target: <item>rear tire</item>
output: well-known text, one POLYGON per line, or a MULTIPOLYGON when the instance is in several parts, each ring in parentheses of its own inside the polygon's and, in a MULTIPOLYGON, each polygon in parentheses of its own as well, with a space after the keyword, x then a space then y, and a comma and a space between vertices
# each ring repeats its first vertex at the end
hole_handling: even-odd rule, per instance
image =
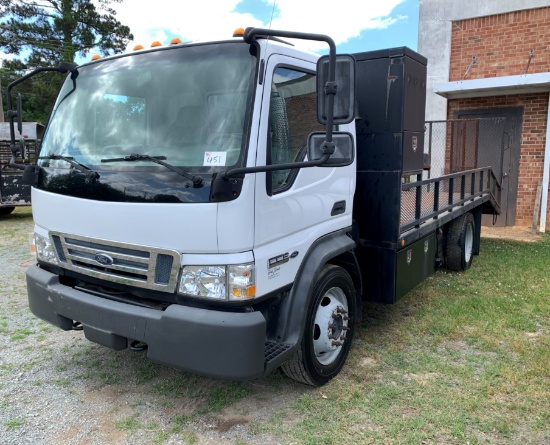
POLYGON ((353 282, 347 271, 340 267, 333 265, 326 265, 321 272, 314 286, 311 302, 309 307, 302 341, 295 357, 281 366, 282 371, 289 377, 302 383, 314 386, 322 386, 338 374, 346 361, 351 346, 355 328, 356 306, 356 296, 353 282))
POLYGON ((462 271, 467 269, 471 266, 473 258, 473 247, 475 235, 475 225, 472 213, 467 213, 452 221, 449 226, 446 238, 446 268, 453 271, 462 271))

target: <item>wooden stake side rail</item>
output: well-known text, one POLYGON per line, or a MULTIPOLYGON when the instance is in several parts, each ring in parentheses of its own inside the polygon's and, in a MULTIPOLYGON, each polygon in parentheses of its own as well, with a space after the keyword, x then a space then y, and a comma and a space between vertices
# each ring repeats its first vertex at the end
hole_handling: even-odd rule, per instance
POLYGON ((439 226, 453 218, 446 216, 456 213, 462 213, 489 201, 496 213, 500 215, 499 197, 501 188, 490 166, 451 174, 439 177, 402 184, 401 201, 401 214, 400 235, 404 236, 413 229, 418 229, 424 224, 442 219, 439 226))

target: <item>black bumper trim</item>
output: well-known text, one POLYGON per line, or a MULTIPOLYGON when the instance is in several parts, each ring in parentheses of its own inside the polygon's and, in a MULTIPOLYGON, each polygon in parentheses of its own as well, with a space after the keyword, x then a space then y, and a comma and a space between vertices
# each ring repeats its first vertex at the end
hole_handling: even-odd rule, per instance
POLYGON ((65 330, 71 329, 73 320, 81 321, 85 330, 102 334, 89 336, 92 340, 110 347, 120 348, 120 337, 139 341, 148 344, 148 358, 153 361, 191 372, 218 378, 242 380, 263 376, 266 330, 266 322, 261 312, 234 313, 196 308, 174 304, 162 311, 105 299, 62 285, 57 276, 36 266, 28 267, 26 275, 30 310, 38 317, 65 330))

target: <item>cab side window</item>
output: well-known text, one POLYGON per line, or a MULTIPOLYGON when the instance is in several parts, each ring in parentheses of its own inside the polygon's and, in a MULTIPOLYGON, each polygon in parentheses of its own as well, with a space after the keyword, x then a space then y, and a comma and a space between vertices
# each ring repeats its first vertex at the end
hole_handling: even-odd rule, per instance
MULTIPOLYGON (((267 158, 268 164, 285 164, 304 160, 308 135, 314 131, 324 131, 324 127, 318 123, 316 115, 316 80, 314 74, 283 67, 277 67, 274 73, 271 91, 269 117, 268 149, 267 158)), ((290 170, 279 170, 267 175, 267 181, 266 188, 269 195, 279 193, 290 188, 298 172, 296 169, 290 170)))

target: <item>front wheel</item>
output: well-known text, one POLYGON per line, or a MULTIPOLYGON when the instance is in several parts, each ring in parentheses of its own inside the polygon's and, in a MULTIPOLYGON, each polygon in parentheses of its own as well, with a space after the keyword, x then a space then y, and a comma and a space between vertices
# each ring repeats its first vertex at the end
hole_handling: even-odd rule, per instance
POLYGON ((343 268, 333 265, 326 265, 321 272, 314 286, 302 341, 295 357, 281 366, 283 372, 290 378, 309 385, 320 386, 326 383, 340 372, 347 358, 352 342, 355 327, 356 307, 356 296, 354 286, 350 276, 343 268))

